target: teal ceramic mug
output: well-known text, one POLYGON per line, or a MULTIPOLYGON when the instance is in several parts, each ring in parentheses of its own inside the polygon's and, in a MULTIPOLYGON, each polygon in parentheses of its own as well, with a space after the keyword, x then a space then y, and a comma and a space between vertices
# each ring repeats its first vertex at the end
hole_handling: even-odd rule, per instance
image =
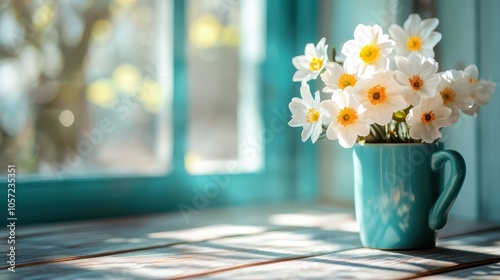
POLYGON ((438 231, 446 224, 448 214, 459 192, 464 180, 466 167, 463 158, 458 152, 451 150, 443 150, 443 144, 356 144, 353 149, 355 184, 355 204, 356 216, 360 229, 360 237, 363 245, 370 248, 398 250, 431 248, 435 246, 438 231), (449 178, 444 178, 444 165, 447 161, 451 165, 449 178))

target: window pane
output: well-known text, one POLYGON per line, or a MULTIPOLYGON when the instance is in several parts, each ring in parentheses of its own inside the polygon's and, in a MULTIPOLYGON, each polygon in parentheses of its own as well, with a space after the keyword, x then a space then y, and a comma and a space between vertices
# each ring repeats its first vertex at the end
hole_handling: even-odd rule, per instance
POLYGON ((189 96, 188 152, 186 156, 186 168, 189 172, 197 174, 216 171, 229 173, 254 171, 261 167, 263 145, 256 137, 261 127, 258 111, 258 93, 259 89, 258 68, 264 58, 265 18, 265 1, 214 0, 210 1, 189 0, 187 7, 187 23, 188 29, 187 56, 189 96))
POLYGON ((172 56, 172 1, 118 0, 95 1, 79 0, 61 1, 9 1, 0 12, 0 159, 1 163, 14 162, 20 172, 59 177, 92 174, 159 172, 169 169, 172 143, 171 134, 172 56))

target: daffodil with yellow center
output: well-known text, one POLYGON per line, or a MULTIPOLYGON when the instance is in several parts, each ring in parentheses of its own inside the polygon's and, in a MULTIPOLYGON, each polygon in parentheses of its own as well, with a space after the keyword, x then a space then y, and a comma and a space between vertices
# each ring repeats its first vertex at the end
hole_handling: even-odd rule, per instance
POLYGON ((327 54, 328 45, 325 44, 326 40, 325 38, 322 38, 315 47, 315 45, 311 43, 307 44, 304 51, 304 55, 293 57, 292 62, 297 70, 293 77, 293 81, 298 82, 307 81, 315 79, 319 76, 325 67, 328 59, 327 54))
POLYGON ((405 22, 403 26, 404 27, 394 24, 389 27, 389 33, 391 37, 396 43, 395 49, 397 55, 404 56, 408 56, 413 53, 417 53, 427 57, 434 58, 434 53, 433 49, 441 39, 441 34, 433 30, 435 30, 440 21, 436 18, 424 19, 423 21, 418 14, 411 14, 405 22))
POLYGON ((310 137, 314 144, 318 139, 322 132, 323 123, 327 118, 327 114, 326 110, 320 107, 320 102, 319 91, 315 91, 315 96, 313 99, 309 85, 305 82, 303 82, 300 89, 301 98, 293 98, 291 103, 289 104, 289 108, 292 114, 292 119, 288 124, 293 127, 303 127, 302 134, 302 141, 307 141, 310 137))
POLYGON ((360 113, 360 105, 353 97, 351 91, 353 88, 347 86, 345 90, 336 90, 332 95, 331 99, 321 103, 321 106, 328 112, 331 117, 331 121, 327 130, 326 135, 330 140, 334 140, 338 139, 341 146, 345 148, 352 147, 356 142, 358 136, 365 136, 369 134, 370 130, 368 122, 364 119, 360 113))
POLYGON ((441 97, 438 95, 430 97, 422 97, 421 104, 412 108, 409 112, 406 118, 406 122, 410 127, 409 135, 414 139, 421 139, 427 143, 431 143, 442 137, 440 130, 440 128, 449 126, 453 123, 448 119, 452 112, 451 108, 444 107, 441 97))
POLYGON ((449 70, 441 74, 441 81, 437 88, 437 96, 441 97, 444 106, 450 108, 452 112, 449 119, 452 123, 456 122, 460 116, 459 111, 470 109, 474 105, 474 101, 471 96, 474 92, 474 84, 469 84, 469 76, 463 71, 449 70))
POLYGON ((413 106, 417 106, 423 96, 433 96, 436 92, 436 88, 440 82, 440 76, 437 72, 438 66, 435 60, 431 58, 426 58, 416 53, 409 56, 408 58, 403 56, 397 57, 396 62, 397 69, 395 72, 395 78, 403 88, 401 93, 407 102, 413 106))
POLYGON ((404 109, 409 106, 400 93, 404 88, 396 82, 393 77, 394 73, 391 71, 379 71, 373 75, 370 79, 361 79, 354 89, 354 98, 361 104, 363 117, 364 117, 372 123, 374 122, 380 125, 385 125, 391 121, 393 113, 404 109))
POLYGON ((464 69, 464 73, 469 77, 469 83, 474 89, 470 96, 473 100, 474 104, 469 108, 461 111, 468 115, 473 115, 478 114, 481 106, 488 104, 492 96, 492 94, 495 89, 495 85, 493 82, 482 79, 479 79, 479 75, 478 70, 476 65, 469 65, 464 69))
POLYGON ((344 68, 337 63, 333 62, 330 62, 326 65, 324 73, 321 74, 321 78, 325 85, 322 92, 332 93, 338 89, 343 90, 348 87, 353 87, 357 84, 357 79, 356 75, 351 73, 347 73, 344 68))
POLYGON ((382 29, 379 25, 369 26, 359 24, 354 31, 354 39, 346 42, 342 48, 342 52, 346 57, 344 64, 344 67, 348 73, 356 73, 359 77, 364 76, 368 76, 380 70, 387 70, 389 63, 389 54, 391 53, 394 46, 394 41, 390 40, 388 35, 383 33, 382 29))

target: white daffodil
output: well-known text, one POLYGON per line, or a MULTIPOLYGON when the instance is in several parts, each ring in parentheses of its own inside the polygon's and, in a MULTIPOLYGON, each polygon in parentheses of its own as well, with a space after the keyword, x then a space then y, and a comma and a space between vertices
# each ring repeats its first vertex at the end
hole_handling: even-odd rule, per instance
POLYGON ((439 130, 440 128, 449 126, 453 123, 448 119, 452 112, 452 110, 443 105, 443 99, 438 95, 430 97, 426 96, 422 97, 420 105, 413 107, 409 112, 405 120, 410 127, 409 135, 414 139, 421 139, 427 143, 431 143, 443 136, 439 130))
POLYGON ((325 108, 329 113, 331 120, 326 133, 328 139, 334 140, 338 139, 341 146, 345 148, 350 148, 355 144, 358 136, 365 136, 370 133, 370 129, 369 125, 361 115, 359 112, 360 108, 359 104, 352 96, 351 92, 352 88, 347 86, 344 90, 338 90, 332 94, 332 99, 321 102, 321 107, 325 108))
POLYGON ((441 74, 441 79, 440 83, 437 88, 437 92, 442 96, 444 106, 445 106, 453 110, 449 118, 452 123, 456 122, 460 118, 459 110, 464 110, 469 109, 473 106, 474 102, 471 96, 475 88, 469 83, 469 77, 463 71, 449 70, 441 74))
POLYGON ((408 103, 414 106, 418 105, 422 96, 434 96, 436 89, 440 82, 440 76, 437 72, 438 68, 437 62, 432 58, 427 58, 427 59, 419 54, 411 54, 408 58, 401 56, 397 58, 396 63, 398 70, 395 71, 395 79, 405 88, 402 92, 403 96, 408 103))
POLYGON ((471 97, 474 102, 473 106, 467 109, 462 110, 465 114, 470 115, 479 114, 480 106, 485 105, 488 103, 496 86, 493 82, 481 79, 479 81, 479 75, 478 70, 476 65, 468 65, 464 70, 465 74, 469 76, 469 83, 474 87, 474 91, 472 92, 471 97))
POLYGON ((316 79, 325 67, 328 59, 327 53, 328 45, 325 45, 326 39, 322 38, 315 47, 312 43, 307 44, 305 48, 305 55, 297 56, 292 59, 293 64, 297 70, 293 77, 293 81, 299 82, 302 81, 308 81, 312 79, 316 79))
POLYGON ((347 73, 344 68, 337 63, 333 62, 328 62, 325 68, 325 71, 320 76, 323 81, 325 85, 322 91, 326 93, 333 93, 335 90, 340 89, 342 90, 349 86, 354 87, 357 82, 357 77, 355 73, 347 73))
POLYGON ((359 24, 356 28, 354 34, 354 39, 346 42, 343 46, 341 51, 346 57, 344 64, 344 66, 348 73, 356 73, 360 76, 373 74, 375 71, 388 69, 389 61, 388 56, 391 52, 395 43, 391 40, 387 34, 384 34, 382 29, 379 25, 369 26, 359 24))
POLYGON ((354 97, 362 105, 362 113, 365 118, 380 125, 385 125, 391 121, 394 112, 405 109, 408 105, 401 94, 403 87, 396 82, 393 77, 394 72, 388 71, 379 71, 373 75, 370 79, 361 79, 354 90, 354 97))
POLYGON ((391 37, 396 43, 395 50, 397 55, 406 56, 410 55, 412 53, 418 53, 427 57, 434 57, 434 53, 433 49, 440 40, 441 40, 442 36, 439 32, 433 31, 439 25, 439 20, 436 18, 422 20, 418 14, 411 14, 405 22, 403 28, 401 26, 394 24, 389 27, 389 33, 391 37))
POLYGON ((302 136, 302 141, 305 142, 309 137, 314 144, 318 139, 322 132, 323 121, 327 122, 326 110, 320 107, 320 100, 319 91, 314 92, 316 93, 314 99, 311 94, 309 85, 305 82, 303 82, 300 89, 301 97, 303 98, 293 98, 291 103, 288 105, 292 114, 292 119, 288 124, 292 127, 303 127, 302 136))

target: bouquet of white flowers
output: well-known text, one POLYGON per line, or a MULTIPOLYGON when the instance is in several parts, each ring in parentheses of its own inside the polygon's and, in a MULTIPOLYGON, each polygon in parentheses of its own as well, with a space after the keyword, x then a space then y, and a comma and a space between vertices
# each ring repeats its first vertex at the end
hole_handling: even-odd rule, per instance
POLYGON ((440 128, 450 126, 460 118, 459 110, 468 115, 474 115, 478 113, 481 106, 488 103, 496 85, 490 81, 479 79, 477 65, 469 65, 463 71, 451 70, 438 72, 438 64, 434 59, 434 47, 441 39, 441 34, 434 30, 440 21, 436 18, 422 20, 418 14, 411 14, 402 27, 394 24, 389 27, 389 35, 385 34, 380 26, 358 25, 354 32, 354 39, 347 41, 340 50, 345 57, 343 64, 328 60, 326 40, 322 38, 317 45, 307 44, 305 48, 305 55, 294 57, 292 61, 297 70, 293 77, 293 81, 301 82, 300 94, 302 98, 293 98, 289 106, 292 113, 292 119, 288 124, 293 127, 303 127, 302 141, 309 139, 314 143, 323 135, 332 140, 338 139, 341 146, 347 148, 352 147, 356 142, 379 143, 431 143, 442 137, 440 128), (308 83, 319 76, 324 83, 323 93, 331 93, 331 98, 322 101, 318 90, 312 97, 308 83))

